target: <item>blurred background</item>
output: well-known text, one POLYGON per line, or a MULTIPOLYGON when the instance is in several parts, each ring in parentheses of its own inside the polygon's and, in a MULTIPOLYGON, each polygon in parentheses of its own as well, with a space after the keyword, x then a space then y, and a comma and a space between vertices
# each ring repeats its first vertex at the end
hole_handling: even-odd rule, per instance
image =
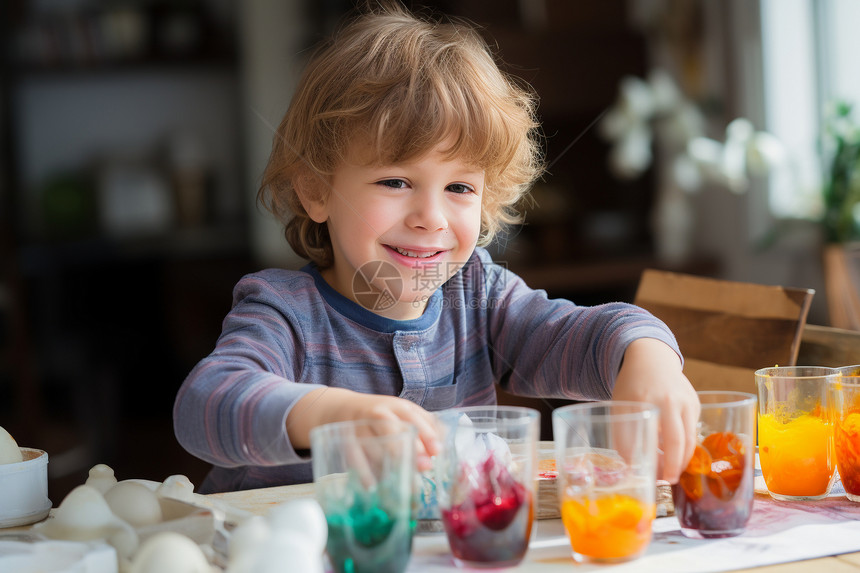
MULTIPOLYGON (((231 301, 231 290, 242 274, 270 266, 300 267, 275 222, 255 206, 255 195, 273 138, 309 49, 353 6, 348 0, 30 0, 4 0, 0 15, 2 54, 0 112, 0 423, 23 445, 49 451, 50 495, 56 506, 96 462, 113 466, 118 478, 161 479, 183 473, 198 485, 209 467, 181 450, 173 436, 171 414, 174 395, 189 370, 212 349, 231 301)), ((851 66, 860 46, 850 23, 860 21, 860 4, 849 0, 493 0, 407 2, 479 23, 507 69, 530 83, 538 91, 549 171, 536 187, 524 224, 493 245, 494 255, 536 287, 583 304, 632 299, 642 269, 652 267, 730 279, 817 289, 809 323, 832 325, 822 253, 828 245, 849 245, 856 238, 856 196, 834 194, 840 180, 852 181, 858 137, 845 102, 860 100, 860 77, 851 66)))

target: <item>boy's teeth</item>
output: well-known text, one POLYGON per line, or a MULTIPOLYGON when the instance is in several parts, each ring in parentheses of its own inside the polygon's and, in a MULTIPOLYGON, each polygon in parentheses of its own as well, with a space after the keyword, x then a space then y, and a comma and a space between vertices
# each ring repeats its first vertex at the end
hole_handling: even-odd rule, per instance
POLYGON ((407 250, 397 247, 393 247, 397 252, 405 256, 421 258, 427 258, 432 256, 436 254, 436 252, 429 252, 421 253, 407 250))

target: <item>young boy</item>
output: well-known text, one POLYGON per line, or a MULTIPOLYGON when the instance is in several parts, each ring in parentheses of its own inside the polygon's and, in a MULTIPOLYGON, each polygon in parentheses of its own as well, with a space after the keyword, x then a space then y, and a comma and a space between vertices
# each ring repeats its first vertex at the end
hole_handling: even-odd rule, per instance
POLYGON ((174 411, 175 433, 185 449, 215 466, 199 489, 205 493, 311 481, 308 430, 323 423, 364 418, 401 418, 418 426, 423 463, 439 449, 431 411, 465 405, 494 404, 496 382, 515 394, 585 400, 608 399, 648 401, 660 406, 664 477, 675 482, 693 451, 699 404, 694 391, 682 373, 680 354, 670 330, 643 309, 619 303, 583 308, 565 300, 551 300, 490 259, 483 248, 504 225, 518 221, 514 207, 541 171, 533 95, 499 70, 482 38, 466 24, 423 21, 397 7, 356 17, 313 56, 276 136, 259 197, 285 224, 286 238, 295 251, 312 262, 300 271, 271 269, 244 277, 234 289, 234 304, 213 353, 195 366, 178 393, 174 411))

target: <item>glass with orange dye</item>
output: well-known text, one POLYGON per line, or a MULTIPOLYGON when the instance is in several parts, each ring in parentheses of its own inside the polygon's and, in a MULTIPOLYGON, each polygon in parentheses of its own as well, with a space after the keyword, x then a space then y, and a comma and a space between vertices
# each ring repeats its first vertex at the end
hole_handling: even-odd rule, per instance
POLYGON ((756 376, 759 399, 758 428, 759 456, 763 476, 771 497, 780 500, 797 500, 820 499, 828 496, 835 477, 836 461, 831 387, 837 380, 838 371, 832 368, 795 366, 758 369, 756 376))
POLYGON ((553 411, 553 429, 556 452, 557 483, 562 521, 570 540, 573 556, 576 561, 615 562, 632 559, 644 553, 652 538, 652 524, 656 514, 656 477, 658 410, 653 405, 634 402, 609 401, 570 405, 553 411))
POLYGON ((835 457, 833 434, 833 424, 819 411, 786 421, 782 421, 772 413, 759 416, 760 461, 764 478, 770 493, 799 498, 822 497, 828 493, 834 477, 835 457))
POLYGON ((752 393, 703 391, 698 393, 701 409, 698 426, 699 440, 691 459, 673 490, 675 509, 683 535, 694 538, 720 538, 738 535, 743 532, 752 512, 754 495, 754 441, 756 397, 752 393))
POLYGON ((835 447, 838 470, 847 498, 852 501, 860 501, 860 365, 854 365, 838 369, 838 380, 832 387, 833 396, 835 447))
POLYGON ((649 543, 652 536, 651 526, 656 514, 656 505, 644 503, 632 495, 610 493, 602 497, 593 498, 587 497, 565 499, 561 506, 562 521, 570 539, 573 550, 592 559, 611 561, 625 559, 642 553, 649 543))

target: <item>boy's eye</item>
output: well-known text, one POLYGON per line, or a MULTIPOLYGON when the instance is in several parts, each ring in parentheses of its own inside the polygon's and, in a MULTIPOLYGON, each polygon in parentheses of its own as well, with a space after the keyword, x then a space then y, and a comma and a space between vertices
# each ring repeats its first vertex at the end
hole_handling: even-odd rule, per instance
POLYGON ((447 189, 452 192, 458 194, 464 194, 469 193, 474 191, 470 186, 464 184, 456 183, 448 185, 447 189))
POLYGON ((406 182, 400 179, 387 179, 376 182, 377 184, 388 187, 396 189, 400 189, 406 187, 406 182))

